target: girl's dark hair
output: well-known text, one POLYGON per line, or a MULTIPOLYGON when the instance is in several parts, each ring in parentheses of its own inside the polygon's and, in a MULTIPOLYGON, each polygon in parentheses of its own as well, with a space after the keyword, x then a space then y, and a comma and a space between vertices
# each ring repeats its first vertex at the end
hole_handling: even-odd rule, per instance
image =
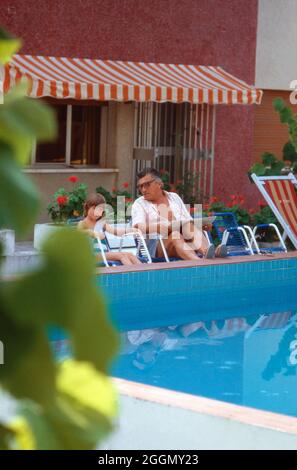
POLYGON ((95 194, 91 194, 87 199, 84 204, 84 216, 86 217, 88 213, 88 211, 91 207, 95 207, 98 205, 107 203, 103 195, 98 193, 93 193, 95 194))

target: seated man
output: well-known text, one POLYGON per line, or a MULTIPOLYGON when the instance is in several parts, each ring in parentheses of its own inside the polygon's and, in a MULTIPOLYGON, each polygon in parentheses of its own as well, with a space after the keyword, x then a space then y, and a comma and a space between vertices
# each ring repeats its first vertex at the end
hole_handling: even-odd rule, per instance
MULTIPOLYGON (((132 226, 139 229, 147 236, 158 233, 162 235, 164 243, 169 257, 177 257, 186 260, 197 260, 197 252, 206 258, 212 258, 215 256, 227 256, 227 250, 225 245, 221 245, 215 249, 214 245, 209 245, 202 231, 195 226, 193 220, 180 197, 176 193, 164 191, 161 176, 158 171, 152 168, 148 168, 137 174, 138 182, 137 186, 142 195, 134 203, 132 207, 132 226)), ((156 253, 150 253, 154 256, 163 257, 161 246, 156 246, 156 253)))

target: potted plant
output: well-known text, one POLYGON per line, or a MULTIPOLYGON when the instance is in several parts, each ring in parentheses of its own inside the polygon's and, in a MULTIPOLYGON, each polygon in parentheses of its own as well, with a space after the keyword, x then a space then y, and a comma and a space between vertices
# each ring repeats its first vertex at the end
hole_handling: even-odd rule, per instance
POLYGON ((50 203, 47 208, 49 214, 52 220, 52 223, 42 224, 36 224, 34 228, 34 248, 40 249, 44 239, 61 227, 65 225, 68 219, 81 217, 83 214, 83 205, 87 196, 87 186, 79 181, 78 176, 69 176, 68 181, 73 185, 70 190, 66 190, 63 188, 59 188, 54 194, 50 203))
POLYGON ((47 208, 49 214, 53 222, 63 224, 70 218, 81 217, 83 214, 83 205, 86 199, 87 195, 87 186, 84 184, 79 182, 78 176, 70 176, 67 180, 73 184, 73 185, 71 190, 66 190, 63 188, 59 188, 54 194, 50 203, 47 208))

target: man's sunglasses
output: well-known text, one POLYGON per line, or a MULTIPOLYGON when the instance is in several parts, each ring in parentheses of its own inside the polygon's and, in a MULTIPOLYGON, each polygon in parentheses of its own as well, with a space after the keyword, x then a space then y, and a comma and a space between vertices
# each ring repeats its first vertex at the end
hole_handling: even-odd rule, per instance
POLYGON ((151 184, 155 181, 157 180, 153 179, 152 180, 145 182, 141 184, 138 184, 137 187, 138 191, 142 192, 142 189, 145 189, 149 188, 151 184))

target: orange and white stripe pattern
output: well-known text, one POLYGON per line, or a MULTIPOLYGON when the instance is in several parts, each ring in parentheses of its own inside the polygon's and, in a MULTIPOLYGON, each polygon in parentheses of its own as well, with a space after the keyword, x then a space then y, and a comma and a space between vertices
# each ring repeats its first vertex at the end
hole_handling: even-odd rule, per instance
POLYGON ((287 180, 269 180, 265 181, 265 188, 268 194, 272 200, 285 221, 288 225, 297 239, 297 197, 294 184, 290 180, 286 179, 287 180))
POLYGON ((23 55, 14 55, 11 61, 5 66, 4 75, 4 94, 24 77, 28 80, 28 96, 36 98, 46 96, 56 98, 67 98, 105 101, 168 102, 178 103, 187 102, 198 104, 204 103, 213 104, 260 104, 263 92, 228 73, 220 67, 208 66, 184 65, 102 60, 23 55))

